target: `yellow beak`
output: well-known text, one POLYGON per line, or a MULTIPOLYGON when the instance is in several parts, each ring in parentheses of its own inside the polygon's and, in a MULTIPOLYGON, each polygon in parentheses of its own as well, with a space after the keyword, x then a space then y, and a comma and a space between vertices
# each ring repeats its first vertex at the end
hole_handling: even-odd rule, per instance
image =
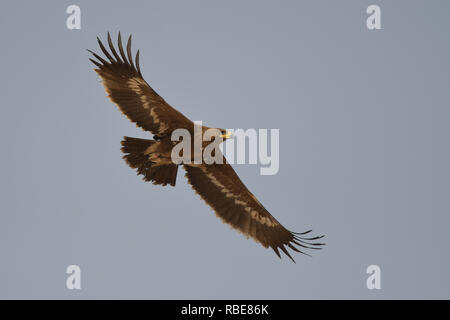
POLYGON ((232 137, 233 135, 231 132, 227 131, 226 133, 221 135, 222 138, 224 139, 228 139, 232 137))

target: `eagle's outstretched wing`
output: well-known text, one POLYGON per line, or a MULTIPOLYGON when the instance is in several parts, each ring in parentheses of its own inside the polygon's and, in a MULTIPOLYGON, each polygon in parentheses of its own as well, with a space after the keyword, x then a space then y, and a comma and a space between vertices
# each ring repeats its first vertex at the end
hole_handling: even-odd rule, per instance
POLYGON ((134 63, 131 53, 131 34, 127 43, 127 56, 125 53, 122 44, 120 32, 119 31, 118 40, 119 55, 114 47, 109 32, 108 35, 108 43, 111 53, 107 50, 99 39, 97 38, 100 48, 108 60, 104 59, 95 53, 89 50, 97 60, 89 59, 99 68, 95 70, 101 78, 106 91, 109 97, 130 120, 138 126, 159 136, 163 136, 171 133, 174 129, 181 128, 189 128, 193 126, 193 123, 181 113, 172 107, 149 86, 142 76, 139 65, 139 51, 138 49, 134 63))
POLYGON ((310 231, 299 233, 292 232, 283 227, 263 206, 242 182, 232 167, 228 164, 224 158, 223 164, 218 164, 194 166, 184 165, 186 172, 186 177, 193 188, 201 197, 215 212, 218 217, 224 222, 241 232, 246 236, 251 237, 265 247, 271 247, 280 258, 279 248, 293 261, 295 262, 285 247, 288 247, 297 252, 304 253, 302 249, 320 249, 323 243, 314 242, 324 236, 314 237, 306 236, 310 231))

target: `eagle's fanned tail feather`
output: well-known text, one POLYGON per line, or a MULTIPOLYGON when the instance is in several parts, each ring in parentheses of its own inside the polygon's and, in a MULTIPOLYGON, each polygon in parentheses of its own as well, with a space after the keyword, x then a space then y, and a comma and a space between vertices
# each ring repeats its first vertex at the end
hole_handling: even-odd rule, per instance
POLYGON ((159 143, 159 142, 151 140, 129 137, 124 137, 121 143, 122 145, 121 151, 125 154, 123 157, 127 164, 132 168, 137 169, 138 175, 142 175, 144 181, 150 181, 154 184, 160 184, 164 186, 168 184, 175 187, 178 167, 176 164, 160 164, 156 163, 149 158, 148 150, 154 145, 159 143))

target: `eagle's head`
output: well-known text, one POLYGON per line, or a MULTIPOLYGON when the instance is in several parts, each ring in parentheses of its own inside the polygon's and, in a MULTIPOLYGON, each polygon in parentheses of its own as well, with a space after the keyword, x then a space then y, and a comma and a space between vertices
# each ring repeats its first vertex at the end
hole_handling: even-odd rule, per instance
POLYGON ((220 133, 221 138, 225 141, 225 140, 230 138, 234 135, 231 132, 224 129, 219 129, 221 134, 220 133))

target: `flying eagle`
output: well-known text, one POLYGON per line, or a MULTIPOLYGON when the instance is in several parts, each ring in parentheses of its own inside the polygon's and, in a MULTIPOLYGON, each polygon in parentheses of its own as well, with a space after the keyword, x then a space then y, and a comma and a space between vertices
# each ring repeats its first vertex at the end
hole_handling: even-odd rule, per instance
MULTIPOLYGON (((94 69, 100 77, 110 100, 115 104, 128 119, 144 130, 153 133, 153 140, 125 137, 121 143, 125 161, 132 168, 137 169, 137 174, 142 175, 144 180, 157 185, 168 185, 175 186, 178 167, 171 159, 171 153, 174 143, 171 139, 171 134, 175 129, 182 128, 192 133, 194 129, 194 123, 170 105, 150 87, 143 77, 139 65, 139 49, 134 60, 131 51, 131 34, 128 40, 125 53, 119 31, 118 38, 118 53, 115 49, 109 33, 107 37, 109 52, 97 37, 98 43, 107 60, 88 50, 97 60, 90 59, 98 68, 94 69)), ((304 254, 303 249, 320 249, 323 244, 315 241, 324 236, 308 236, 311 230, 301 233, 291 232, 281 225, 264 207, 246 187, 224 157, 220 155, 223 159, 223 163, 204 164, 181 164, 185 169, 188 182, 196 192, 214 211, 221 220, 242 233, 247 237, 251 237, 266 248, 270 247, 281 258, 279 250, 285 253, 291 260, 295 262, 286 247, 304 254)), ((230 138, 229 133, 223 129, 219 129, 223 139, 230 138)), ((210 128, 202 126, 203 131, 210 128)))

